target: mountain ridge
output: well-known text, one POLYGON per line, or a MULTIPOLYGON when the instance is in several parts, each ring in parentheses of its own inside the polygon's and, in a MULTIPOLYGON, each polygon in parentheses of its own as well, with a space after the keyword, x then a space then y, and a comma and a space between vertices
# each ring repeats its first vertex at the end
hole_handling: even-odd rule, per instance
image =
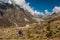
POLYGON ((0 24, 1 27, 2 25, 7 27, 8 26, 6 25, 13 26, 11 25, 16 26, 17 23, 18 26, 22 26, 28 24, 29 24, 37 22, 33 19, 32 20, 32 15, 31 15, 29 11, 28 13, 28 11, 21 8, 20 7, 19 5, 6 3, 2 3, 0 6, 0 20, 2 20, 0 24), (26 20, 25 21, 25 19, 26 19, 26 20), (26 21, 27 20, 29 21, 26 21), (6 22, 5 23, 5 21, 6 21, 6 22), (6 23, 7 21, 7 24, 6 23))

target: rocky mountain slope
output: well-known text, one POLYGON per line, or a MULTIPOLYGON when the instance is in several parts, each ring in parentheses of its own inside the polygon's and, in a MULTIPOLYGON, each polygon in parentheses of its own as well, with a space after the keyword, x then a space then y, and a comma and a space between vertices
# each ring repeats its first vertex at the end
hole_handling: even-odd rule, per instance
POLYGON ((43 20, 48 21, 60 20, 60 13, 52 13, 52 15, 45 16, 43 19, 43 20))
POLYGON ((2 2, 1 4, 0 2, 0 27, 4 27, 17 26, 23 26, 27 24, 35 23, 36 21, 32 19, 32 16, 28 11, 21 8, 19 7, 21 6, 14 4, 16 3, 11 4, 2 2))
POLYGON ((60 40, 60 18, 59 20, 60 17, 58 16, 52 20, 46 21, 42 21, 39 25, 38 23, 30 25, 28 28, 23 28, 23 37, 20 37, 18 33, 18 32, 20 28, 21 27, 16 27, 12 28, 12 27, 1 29, 0 30, 0 39, 5 40, 10 40, 8 39, 15 40, 60 40), (55 21, 55 19, 56 19, 56 20, 55 21))

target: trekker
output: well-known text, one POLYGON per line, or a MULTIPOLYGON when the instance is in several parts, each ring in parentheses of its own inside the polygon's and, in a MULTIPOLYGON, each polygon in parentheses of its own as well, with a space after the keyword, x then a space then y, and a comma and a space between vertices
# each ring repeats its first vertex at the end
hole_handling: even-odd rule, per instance
POLYGON ((19 35, 22 36, 23 36, 23 31, 22 27, 19 31, 19 35))

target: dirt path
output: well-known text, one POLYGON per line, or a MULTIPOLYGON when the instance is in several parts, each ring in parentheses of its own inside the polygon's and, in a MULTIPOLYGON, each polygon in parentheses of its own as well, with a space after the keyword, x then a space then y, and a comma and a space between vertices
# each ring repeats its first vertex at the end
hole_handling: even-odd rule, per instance
MULTIPOLYGON (((28 28, 31 27, 29 26, 33 24, 30 24, 28 26, 28 24, 24 27, 19 27, 22 28, 28 28)), ((35 24, 37 23, 32 23, 35 24)))
MULTIPOLYGON (((20 29, 20 28, 24 29, 29 28, 31 24, 30 24, 28 25, 27 25, 23 27, 17 27, 15 26, 16 29, 20 29)), ((13 27, 12 29, 14 29, 13 27)))
POLYGON ((26 27, 19 27, 22 28, 29 28, 29 25, 24 26, 26 27))

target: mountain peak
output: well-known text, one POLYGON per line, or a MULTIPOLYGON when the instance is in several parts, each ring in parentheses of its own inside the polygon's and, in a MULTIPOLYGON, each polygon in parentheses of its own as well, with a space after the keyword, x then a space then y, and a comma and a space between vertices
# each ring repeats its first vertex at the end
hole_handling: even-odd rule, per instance
POLYGON ((1 26, 7 27, 19 25, 17 26, 23 26, 27 24, 35 23, 36 22, 33 18, 32 20, 32 16, 28 11, 21 8, 19 7, 21 6, 14 4, 16 5, 7 3, 4 3, 0 4, 0 26, 3 27, 1 26), (26 21, 27 20, 29 21, 26 21))

